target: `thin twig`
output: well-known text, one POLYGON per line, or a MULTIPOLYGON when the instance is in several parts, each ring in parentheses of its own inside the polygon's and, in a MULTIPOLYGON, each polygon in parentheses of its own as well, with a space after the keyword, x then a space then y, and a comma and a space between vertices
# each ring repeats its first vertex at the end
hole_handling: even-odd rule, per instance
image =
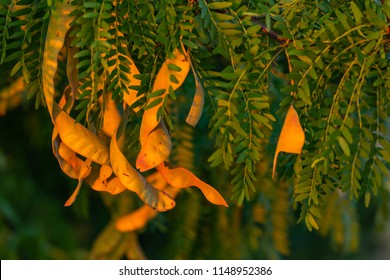
POLYGON ((261 26, 261 32, 265 34, 271 38, 272 39, 277 41, 278 42, 283 45, 287 43, 289 39, 281 37, 281 35, 271 29, 268 29, 265 24, 260 21, 259 18, 252 16, 251 19, 251 21, 261 26))

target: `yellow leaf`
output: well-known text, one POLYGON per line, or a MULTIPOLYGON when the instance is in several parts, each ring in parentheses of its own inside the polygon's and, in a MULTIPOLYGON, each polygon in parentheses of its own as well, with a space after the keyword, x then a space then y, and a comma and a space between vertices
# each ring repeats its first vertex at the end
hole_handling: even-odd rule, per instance
POLYGON ((150 169, 156 166, 166 160, 170 154, 172 147, 172 143, 167 128, 162 120, 155 129, 150 133, 141 149, 136 162, 136 167, 142 172, 150 169))
POLYGON ((58 131, 62 141, 72 150, 81 155, 101 165, 109 164, 109 154, 108 149, 104 143, 95 135, 88 129, 76 121, 65 112, 58 108, 54 102, 55 109, 54 116, 54 123, 58 131), (57 114, 57 109, 59 111, 57 114))
POLYGON ((80 171, 78 179, 78 184, 75 190, 69 199, 66 201, 64 206, 69 206, 73 204, 79 192, 84 178, 85 178, 90 174, 91 170, 91 160, 87 159, 84 163, 80 171))
POLYGON ((192 173, 188 170, 182 167, 175 166, 172 164, 164 162, 159 165, 156 168, 168 183, 170 185, 177 188, 184 188, 194 186, 200 189, 207 200, 212 203, 218 205, 222 205, 228 207, 227 203, 221 195, 211 186, 202 181, 198 178, 192 173))
MULTIPOLYGON (((173 53, 175 58, 171 59, 167 59, 163 64, 156 77, 153 87, 152 92, 155 92, 159 90, 164 90, 163 96, 168 95, 170 86, 174 90, 178 89, 187 77, 190 68, 190 64, 185 56, 177 48, 173 53), (170 70, 168 66, 168 65, 172 64, 181 68, 181 71, 176 71, 170 70), (170 80, 171 74, 175 76, 178 82, 179 83, 175 83, 170 80)), ((158 114, 159 109, 163 106, 161 103, 146 110, 145 110, 142 121, 141 126, 140 133, 140 137, 141 145, 146 142, 146 139, 149 134, 156 127, 160 121, 158 114)), ((148 104, 153 103, 158 97, 153 97, 148 99, 148 104)))
POLYGON ((53 110, 54 96, 55 92, 53 79, 57 70, 57 58, 60 51, 64 44, 65 36, 70 27, 70 23, 72 19, 69 15, 76 7, 70 4, 70 1, 55 1, 55 5, 52 8, 46 36, 42 68, 42 77, 43 91, 48 111, 54 123, 53 114, 53 110))
POLYGON ((300 123, 298 115, 296 111, 292 105, 291 105, 287 113, 278 141, 274 157, 273 165, 272 178, 274 178, 275 174, 276 167, 278 154, 281 152, 296 154, 300 154, 302 150, 305 141, 305 137, 303 129, 300 123))
POLYGON ((193 101, 190 111, 186 119, 186 122, 190 125, 194 127, 196 126, 200 119, 202 114, 204 103, 204 90, 197 74, 191 62, 191 69, 193 73, 195 81, 196 89, 195 95, 193 101))
POLYGON ((121 183, 128 189, 134 192, 139 196, 142 201, 150 206, 160 212, 170 210, 175 206, 175 202, 170 195, 163 191, 158 190, 148 183, 142 175, 133 168, 122 153, 118 145, 117 138, 122 139, 121 134, 117 135, 117 130, 111 139, 110 150, 111 168, 112 166, 113 171, 118 177, 121 183))

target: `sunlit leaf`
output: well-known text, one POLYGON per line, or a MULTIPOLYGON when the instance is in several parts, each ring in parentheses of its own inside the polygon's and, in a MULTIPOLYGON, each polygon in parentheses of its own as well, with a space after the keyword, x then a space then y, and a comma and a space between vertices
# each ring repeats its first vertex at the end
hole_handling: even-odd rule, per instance
POLYGON ((115 177, 109 180, 99 177, 91 184, 91 188, 96 191, 104 191, 114 195, 121 193, 126 190, 125 186, 121 183, 118 177, 115 177))
POLYGON ((54 127, 52 138, 52 145, 53 153, 57 160, 63 172, 69 177, 74 179, 78 179, 82 165, 84 164, 83 160, 77 157, 76 153, 67 146, 62 142, 57 130, 54 127))
POLYGON ((156 166, 166 160, 169 156, 171 152, 172 147, 172 143, 167 128, 162 120, 155 129, 150 133, 142 147, 137 159, 136 163, 136 167, 142 172, 150 169, 156 166))
POLYGON ((83 164, 80 170, 79 176, 78 179, 78 184, 75 190, 69 199, 65 202, 64 206, 69 206, 73 204, 79 192, 84 178, 86 178, 89 174, 91 170, 91 160, 87 159, 83 164))
POLYGON ((194 99, 187 117, 186 120, 187 123, 192 126, 195 127, 199 121, 202 114, 204 103, 204 91, 203 87, 195 70, 191 62, 191 69, 193 73, 195 81, 196 86, 194 99))
MULTIPOLYGON (((177 48, 173 53, 175 58, 166 60, 161 67, 156 77, 153 87, 152 92, 155 92, 159 90, 165 90, 164 96, 169 93, 169 88, 171 87, 173 91, 180 87, 186 78, 190 68, 190 64, 187 59, 185 55, 181 53, 177 48), (170 70, 168 65, 173 64, 177 66, 181 69, 180 71, 170 70), (169 76, 174 75, 179 83, 174 83, 170 81, 169 76)), ((141 145, 145 143, 146 139, 153 129, 157 126, 160 121, 160 117, 158 115, 158 110, 162 107, 162 103, 160 101, 157 105, 145 110, 143 117, 141 126, 140 137, 141 145)), ((157 98, 151 98, 148 100, 148 104, 152 103, 157 98)))
POLYGON ((117 138, 118 136, 121 142, 123 138, 121 134, 117 135, 117 130, 111 139, 110 150, 110 154, 111 164, 113 172, 117 175, 122 184, 128 189, 134 192, 139 196, 142 201, 150 206, 160 212, 170 210, 175 206, 175 202, 170 195, 163 191, 159 191, 147 182, 144 177, 133 168, 122 153, 118 145, 117 138))
POLYGON ((277 158, 280 152, 283 152, 295 154, 300 154, 302 150, 305 140, 305 135, 302 127, 300 123, 298 115, 293 106, 291 105, 287 113, 278 141, 274 157, 273 166, 272 177, 275 178, 275 173, 277 161, 277 158))
POLYGON ((72 150, 88 159, 89 159, 101 165, 109 163, 109 154, 108 149, 104 143, 94 134, 88 129, 76 121, 65 112, 58 108, 59 112, 57 115, 57 108, 54 118, 54 122, 62 141, 72 150))
POLYGON ((72 19, 69 15, 76 7, 65 1, 63 3, 57 0, 55 6, 51 9, 51 13, 45 43, 42 68, 43 90, 47 108, 54 123, 53 114, 52 115, 55 90, 53 81, 57 68, 57 58, 60 51, 64 44, 65 36, 70 27, 70 23, 72 19))
MULTIPOLYGON (((161 123, 161 119, 158 114, 159 110, 162 106, 163 97, 159 97, 155 97, 149 98, 142 120, 140 132, 140 141, 142 149, 137 159, 137 166, 141 171, 145 171, 157 165, 166 160, 170 153, 171 149, 171 145, 169 135, 164 129, 165 125, 161 123)), ((175 50, 174 53, 175 58, 166 60, 161 67, 154 83, 152 92, 164 90, 163 96, 168 95, 170 90, 176 90, 185 80, 189 71, 190 65, 185 55, 182 54, 179 50, 175 50), (171 82, 170 75, 174 75, 178 82, 171 82), (173 64, 179 67, 171 71, 172 66, 167 66, 173 64), (180 68, 180 71, 176 71, 180 68)))
POLYGON ((103 122, 102 129, 103 132, 111 138, 113 134, 115 129, 117 128, 119 124, 121 119, 121 115, 118 109, 116 102, 111 98, 113 94, 107 94, 105 97, 105 101, 102 103, 105 105, 103 110, 104 110, 103 122))
POLYGON ((114 195, 118 194, 126 190, 125 186, 121 183, 118 177, 114 177, 110 179, 109 179, 113 173, 112 168, 108 165, 105 165, 101 166, 99 171, 99 175, 91 185, 91 188, 97 191, 104 191, 114 195))
POLYGON ((168 183, 170 185, 177 188, 185 188, 189 187, 194 186, 200 189, 207 200, 214 204, 218 205, 222 205, 228 207, 227 203, 221 195, 211 186, 202 181, 191 172, 185 168, 176 166, 166 162, 164 162, 159 165, 156 168, 168 183))
POLYGON ((149 220, 155 217, 159 212, 152 208, 146 205, 143 206, 128 214, 121 217, 116 221, 115 225, 116 229, 122 232, 126 232, 133 231, 143 228, 149 220))
MULTIPOLYGON (((137 209, 132 212, 121 217, 117 219, 115 225, 118 230, 124 232, 134 231, 142 228, 146 225, 148 221, 154 218, 159 212, 152 208, 147 205, 143 205, 143 206, 137 209)), ((147 182, 151 184, 155 187, 161 191, 167 191, 173 196, 171 197, 176 197, 177 193, 181 190, 176 188, 172 188, 168 190, 168 184, 159 172, 154 172, 146 178, 147 182)))

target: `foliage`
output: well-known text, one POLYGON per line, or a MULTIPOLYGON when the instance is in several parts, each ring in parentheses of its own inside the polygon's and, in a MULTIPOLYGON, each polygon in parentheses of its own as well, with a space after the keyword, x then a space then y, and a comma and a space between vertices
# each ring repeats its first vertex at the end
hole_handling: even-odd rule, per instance
POLYGON ((92 258, 119 257, 135 247, 129 258, 140 258, 144 255, 138 249, 136 235, 117 231, 140 231, 147 224, 163 228, 165 214, 157 214, 177 207, 169 218, 176 222, 172 233, 176 237, 168 245, 171 258, 207 257, 207 245, 218 244, 220 254, 216 258, 262 257, 256 253, 261 246, 266 257, 289 253, 288 229, 292 221, 304 222, 309 230, 315 229, 349 251, 358 249, 358 228, 356 204, 363 200, 366 207, 375 202, 387 210, 388 192, 383 186, 387 180, 390 160, 389 115, 390 98, 389 35, 390 1, 264 0, 196 1, 172 0, 152 1, 109 0, 87 1, 0 0, 0 61, 14 81, 0 93, 2 107, 11 108, 13 98, 25 91, 29 100, 35 98, 35 107, 47 106, 54 128, 52 138, 53 152, 63 172, 79 182, 67 205, 73 204, 83 181, 100 193, 113 218, 94 245, 92 258), (226 240, 240 240, 241 250, 251 253, 233 252, 234 244, 226 244, 214 234, 226 231, 226 240), (276 148, 274 164, 279 156, 276 181, 271 179, 271 152, 276 148), (117 242, 107 249, 102 245, 111 234, 117 242), (211 203, 230 207, 205 206, 203 196, 211 203), (200 243, 205 251, 193 252, 200 243), (282 148, 291 143, 298 143, 288 149, 282 148), (189 186, 197 186, 204 196, 194 189, 189 186), (23 79, 25 88, 19 85, 23 79))

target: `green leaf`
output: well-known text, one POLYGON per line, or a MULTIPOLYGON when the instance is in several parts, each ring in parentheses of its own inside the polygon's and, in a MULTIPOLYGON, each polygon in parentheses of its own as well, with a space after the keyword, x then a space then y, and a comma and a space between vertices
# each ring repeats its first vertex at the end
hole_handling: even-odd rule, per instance
POLYGON ((318 225, 313 216, 309 213, 307 213, 306 217, 307 221, 311 226, 317 230, 319 230, 319 229, 318 225))
POLYGON ((159 89, 161 90, 157 90, 153 92, 148 95, 148 98, 152 98, 160 96, 165 93, 166 90, 164 89, 159 89))
POLYGON ((170 81, 176 84, 179 84, 179 80, 177 79, 175 75, 171 74, 169 76, 170 81))
POLYGON ((21 53, 20 51, 17 51, 15 52, 10 55, 6 57, 4 61, 7 62, 11 61, 20 57, 21 53))
POLYGON ((229 2, 215 2, 211 3, 208 3, 208 8, 213 10, 224 9, 232 6, 233 3, 229 2))
POLYGON ((370 202, 371 198, 371 193, 368 191, 366 191, 364 197, 364 199, 365 207, 369 207, 370 202))
POLYGON ((10 76, 12 77, 18 72, 21 67, 21 63, 19 60, 15 65, 11 71, 10 76))
POLYGON ((234 19, 234 17, 230 15, 226 14, 219 13, 213 12, 211 12, 212 15, 216 20, 221 21, 229 21, 234 19))
POLYGON ((252 35, 257 33, 261 28, 261 26, 259 25, 254 25, 250 27, 246 30, 246 31, 248 35, 252 35))
POLYGON ((339 136, 338 138, 338 142, 344 154, 348 157, 352 154, 350 154, 350 150, 349 146, 346 141, 342 136, 339 136))
POLYGON ((364 17, 362 13, 358 7, 355 3, 351 1, 350 3, 351 7, 356 23, 359 25, 362 23, 362 18, 364 17))
POLYGON ((92 19, 97 18, 99 17, 99 13, 97 12, 89 12, 85 14, 84 13, 83 18, 88 19, 92 19))
POLYGON ((315 216, 316 217, 321 219, 323 218, 320 212, 316 207, 313 206, 309 208, 309 212, 315 216))
POLYGON ((349 129, 345 126, 343 126, 341 130, 342 133, 348 143, 351 144, 353 143, 353 138, 351 133, 349 129))
POLYGON ((78 58, 86 56, 90 56, 91 55, 91 51, 88 49, 84 49, 86 50, 83 50, 79 52, 74 55, 74 58, 78 58))
POLYGON ((174 64, 168 63, 170 64, 167 64, 168 69, 172 71, 179 72, 182 70, 180 67, 174 64))
POLYGON ((241 30, 227 29, 226 29, 222 31, 225 35, 230 36, 238 35, 242 33, 241 30))
POLYGON ((183 44, 188 47, 194 49, 198 49, 198 47, 195 43, 190 40, 183 38, 185 39, 182 39, 183 44))
POLYGON ((160 97, 158 98, 157 98, 148 104, 145 108, 145 110, 152 108, 155 106, 159 105, 163 100, 164 99, 160 97))
POLYGON ((339 11, 340 10, 336 10, 335 14, 346 30, 349 30, 351 28, 348 23, 347 20, 347 16, 339 11))
POLYGON ((32 10, 31 8, 22 8, 17 10, 16 10, 13 12, 11 14, 12 17, 17 17, 30 14, 32 10))
POLYGON ((95 2, 88 2, 84 3, 84 6, 87 8, 100 9, 101 7, 101 3, 95 2))

